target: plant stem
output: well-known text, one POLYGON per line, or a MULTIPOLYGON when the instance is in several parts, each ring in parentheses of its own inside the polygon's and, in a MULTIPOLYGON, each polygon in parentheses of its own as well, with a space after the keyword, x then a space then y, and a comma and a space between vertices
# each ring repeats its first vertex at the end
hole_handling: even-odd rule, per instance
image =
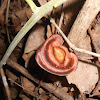
POLYGON ((29 5, 31 8, 34 13, 37 9, 38 8, 32 0, 25 0, 29 5))
POLYGON ((58 6, 65 2, 66 1, 68 0, 52 0, 50 1, 44 5, 35 10, 35 12, 28 21, 19 32, 11 43, 3 57, 1 61, 0 62, 0 68, 4 65, 5 65, 7 60, 16 46, 25 35, 36 23, 38 20, 39 20, 46 14, 52 10, 53 10, 53 8, 58 6))

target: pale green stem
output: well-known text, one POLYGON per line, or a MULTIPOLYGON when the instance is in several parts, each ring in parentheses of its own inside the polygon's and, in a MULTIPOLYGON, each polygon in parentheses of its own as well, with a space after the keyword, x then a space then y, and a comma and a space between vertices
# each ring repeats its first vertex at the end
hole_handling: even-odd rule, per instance
POLYGON ((16 46, 25 35, 36 23, 38 20, 39 20, 46 14, 52 10, 53 10, 53 8, 58 6, 65 2, 66 1, 68 0, 52 0, 50 1, 41 7, 39 7, 28 21, 23 27, 20 31, 16 36, 12 42, 11 43, 7 50, 0 63, 0 68, 4 65, 5 65, 7 60, 16 46))
POLYGON ((37 9, 38 8, 32 0, 25 0, 29 5, 31 8, 34 13, 37 9))

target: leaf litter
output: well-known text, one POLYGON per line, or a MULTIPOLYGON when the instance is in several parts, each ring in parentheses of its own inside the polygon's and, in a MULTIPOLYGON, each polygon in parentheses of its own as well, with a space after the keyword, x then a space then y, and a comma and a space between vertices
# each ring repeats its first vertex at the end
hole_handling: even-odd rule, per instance
MULTIPOLYGON (((99 61, 100 58, 95 58, 87 54, 83 54, 78 52, 75 52, 77 55, 80 61, 79 61, 78 65, 77 70, 66 76, 68 80, 64 77, 59 77, 46 72, 39 67, 35 60, 35 54, 41 45, 45 42, 46 38, 48 38, 53 34, 55 34, 56 30, 55 26, 54 26, 48 22, 46 22, 47 16, 45 17, 40 20, 39 24, 36 24, 30 31, 28 36, 24 37, 25 42, 20 42, 22 46, 20 47, 16 47, 15 51, 19 53, 18 54, 17 60, 14 54, 11 55, 14 56, 9 58, 13 60, 15 58, 14 62, 19 63, 25 67, 29 72, 30 73, 39 80, 40 80, 40 83, 36 84, 32 82, 15 71, 17 73, 11 73, 12 70, 10 68, 6 69, 8 67, 5 67, 6 73, 8 78, 9 78, 21 85, 26 89, 29 89, 30 92, 32 92, 37 95, 40 99, 41 100, 45 100, 54 98, 54 100, 60 100, 60 94, 59 92, 56 96, 55 90, 56 92, 57 88, 63 90, 64 86, 65 87, 64 91, 61 92, 67 93, 72 98, 69 100, 71 100, 75 99, 72 97, 76 97, 74 98, 79 100, 78 95, 82 92, 86 98, 86 94, 92 94, 94 90, 95 89, 99 79, 99 73, 98 69, 100 69, 95 65, 97 61, 99 61), (44 83, 45 82, 49 84, 50 82, 55 88, 49 92, 47 92, 51 90, 45 90, 45 89, 41 87, 41 79, 44 83), (18 76, 21 81, 16 81, 18 76), (71 84, 75 84, 77 86, 76 87, 71 85, 71 84), (73 92, 69 89, 73 87, 73 92), (77 95, 78 96, 74 96, 76 91, 77 95), (24 53, 22 49, 22 48, 24 48, 24 53), (77 87, 79 90, 75 89, 77 87), (37 90, 39 92, 36 92, 36 88, 37 90), (29 68, 30 69, 32 70, 30 72, 29 68), (23 60, 24 58, 24 62, 23 64, 23 60), (22 81, 23 77, 24 81, 22 81), (31 66, 28 65, 32 64, 31 65, 31 66), (45 22, 45 27, 44 25, 45 22)), ((95 19, 91 24, 88 30, 89 33, 85 32, 81 40, 76 42, 74 39, 75 37, 73 36, 69 37, 69 35, 68 34, 71 28, 72 24, 73 24, 78 13, 83 4, 84 0, 80 0, 83 2, 78 3, 78 0, 68 0, 68 4, 67 1, 64 5, 64 14, 64 18, 62 23, 61 28, 64 32, 69 38, 73 39, 76 46, 83 49, 91 51, 93 50, 98 53, 100 53, 99 51, 100 40, 99 42, 100 36, 99 34, 100 30, 100 14, 99 12, 95 19), (75 5, 77 4, 78 6, 75 5)), ((19 2, 17 1, 11 1, 10 9, 9 13, 9 23, 8 21, 9 27, 9 33, 11 37, 14 37, 21 28, 27 21, 31 16, 32 15, 32 11, 31 10, 28 6, 23 0, 19 0, 19 2)), ((4 20, 5 12, 0 15, 4 17, 0 17, 0 57, 2 57, 4 53, 5 49, 8 45, 9 44, 5 43, 6 37, 6 33, 4 23, 5 18, 4 20)), ((15 91, 16 94, 19 90, 20 91, 19 95, 15 96, 11 97, 14 99, 19 98, 30 100, 35 97, 31 94, 23 89, 24 90, 18 89, 17 90, 16 85, 12 84, 13 83, 9 81, 10 87, 10 91, 15 91)), ((62 11, 62 5, 58 8, 54 9, 53 13, 48 15, 55 18, 53 19, 57 19, 57 23, 59 23, 61 11, 62 11)), ((42 5, 46 3, 48 1, 44 0, 38 0, 38 2, 42 5)), ((68 100, 67 96, 62 95, 64 100, 68 100)), ((96 91, 99 95, 99 86, 96 91)), ((0 9, 0 11, 6 12, 4 10, 0 9)), ((3 7, 3 3, 1 3, 1 7, 3 7)), ((92 96, 97 96, 98 98, 98 95, 94 95, 92 96)), ((66 46, 66 43, 63 44, 66 46)), ((1 98, 3 97, 0 94, 1 98)), ((76 34, 78 33, 73 33, 76 34)))

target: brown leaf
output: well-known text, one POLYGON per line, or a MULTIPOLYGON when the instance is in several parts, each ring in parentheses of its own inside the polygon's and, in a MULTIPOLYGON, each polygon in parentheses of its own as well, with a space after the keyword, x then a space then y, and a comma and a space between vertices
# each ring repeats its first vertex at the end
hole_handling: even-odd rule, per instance
POLYGON ((25 10, 21 10, 19 11, 18 11, 14 14, 20 19, 21 23, 23 21, 27 21, 27 16, 26 18, 25 10))
POLYGON ((47 31, 46 35, 47 33, 47 38, 49 38, 52 34, 50 25, 47 25, 47 31))
POLYGON ((30 81, 26 78, 24 77, 22 77, 22 84, 24 88, 28 90, 28 91, 26 92, 31 91, 29 92, 34 91, 35 87, 35 85, 30 81))
POLYGON ((62 28, 65 34, 68 35, 69 32, 71 27, 74 22, 79 11, 82 6, 84 0, 67 0, 69 1, 65 2, 63 7, 64 11, 64 24, 62 24, 62 28))
POLYGON ((31 8, 27 8, 26 10, 25 8, 26 17, 27 15, 28 19, 32 16, 32 12, 31 8))
POLYGON ((1 15, 0 18, 0 28, 4 27, 4 23, 5 25, 4 20, 4 15, 1 15))
POLYGON ((95 98, 96 99, 92 98, 87 98, 84 100, 99 100, 95 98))
POLYGON ((47 96, 45 91, 41 88, 39 88, 39 92, 41 96, 40 95, 40 100, 47 100, 48 98, 48 96, 47 96))
POLYGON ((24 53, 29 53, 29 52, 37 50, 39 47, 40 45, 41 47, 41 43, 42 45, 45 40, 44 37, 45 33, 45 29, 42 25, 38 25, 38 26, 34 28, 32 32, 30 34, 27 40, 25 47, 24 53))
MULTIPOLYGON (((13 81, 16 81, 18 78, 16 75, 7 69, 6 70, 6 74, 8 77, 9 78, 13 81)), ((14 86, 14 83, 12 82, 9 83, 11 84, 9 85, 14 86)))
POLYGON ((52 95, 50 99, 48 100, 60 100, 58 98, 52 95))
MULTIPOLYGON (((0 38, 0 60, 2 58, 3 54, 4 54, 6 49, 6 45, 4 40, 0 38)), ((1 38, 1 34, 0 36, 1 38)))
POLYGON ((17 32, 21 29, 21 25, 19 24, 21 24, 20 19, 13 14, 10 15, 10 16, 14 25, 13 27, 11 26, 12 29, 15 29, 16 33, 17 32))
POLYGON ((18 94, 18 92, 16 88, 12 87, 10 89, 11 97, 12 99, 16 99, 16 98, 18 94))
POLYGON ((94 88, 97 82, 99 77, 98 74, 98 70, 96 66, 88 63, 86 63, 79 61, 78 65, 78 69, 77 67, 76 71, 73 72, 67 76, 66 77, 68 80, 69 84, 73 83, 74 84, 75 84, 82 94, 83 93, 90 93, 94 88))
POLYGON ((25 66, 27 67, 28 62, 32 55, 34 54, 35 50, 36 50, 42 45, 45 40, 44 37, 45 33, 45 29, 42 25, 39 25, 35 26, 35 27, 31 33, 30 34, 28 38, 26 43, 24 52, 23 57, 23 58, 26 62, 25 66))
POLYGON ((29 97, 23 94, 20 94, 19 97, 23 100, 31 100, 29 97))
POLYGON ((0 9, 0 17, 4 14, 7 4, 8 1, 6 0, 4 0, 0 3, 2 3, 0 9))
MULTIPOLYGON (((95 49, 97 53, 100 53, 100 14, 96 17, 98 18, 94 20, 94 22, 90 25, 89 29, 89 33, 92 39, 93 44, 95 49)), ((100 57, 99 60, 100 62, 100 57)))
MULTIPOLYGON (((91 45, 91 41, 89 36, 87 35, 81 39, 79 43, 78 41, 78 44, 76 44, 78 47, 89 51, 92 51, 91 45)), ((75 52, 79 59, 80 58, 81 60, 85 60, 93 58, 92 57, 92 56, 84 53, 76 52, 75 52)))
POLYGON ((47 3, 47 0, 38 0, 38 2, 39 2, 41 6, 47 3))
POLYGON ((56 30, 55 26, 52 24, 51 25, 52 29, 52 33, 55 34, 56 30))

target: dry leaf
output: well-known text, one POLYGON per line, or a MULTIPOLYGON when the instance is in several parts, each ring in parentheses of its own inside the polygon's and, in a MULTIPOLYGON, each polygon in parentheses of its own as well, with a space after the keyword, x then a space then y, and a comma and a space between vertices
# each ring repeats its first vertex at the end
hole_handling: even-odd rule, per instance
MULTIPOLYGON (((12 20, 14 26, 13 27, 17 33, 21 28, 21 24, 20 26, 21 23, 18 17, 17 17, 13 14, 10 15, 10 16, 12 20)), ((12 27, 11 26, 11 28, 12 28, 12 27)))
POLYGON ((60 100, 58 98, 52 95, 50 99, 48 100, 60 100))
POLYGON ((64 11, 64 26, 62 23, 62 28, 64 33, 65 33, 67 36, 69 32, 71 27, 75 20, 78 13, 81 8, 84 1, 85 0, 67 0, 69 1, 65 2, 63 7, 64 11))
POLYGON ((44 38, 45 32, 45 28, 41 25, 37 25, 30 34, 27 40, 25 47, 24 53, 29 53, 29 52, 37 50, 37 47, 38 49, 40 45, 41 47, 41 43, 42 45, 45 40, 44 38))
POLYGON ((18 94, 18 92, 16 88, 12 87, 10 88, 11 98, 14 100, 15 100, 18 94))
MULTIPOLYGON (((0 59, 1 59, 6 49, 6 45, 4 40, 0 38, 0 59)), ((1 36, 0 35, 0 37, 1 37, 1 36)))
POLYGON ((41 95, 39 99, 42 100, 47 100, 48 98, 48 96, 47 96, 45 91, 41 88, 39 88, 39 94, 41 95))
MULTIPOLYGON (((86 49, 84 50, 92 51, 91 45, 91 41, 89 36, 87 35, 81 39, 79 43, 78 41, 78 44, 77 44, 79 48, 86 49)), ((88 59, 93 59, 91 55, 85 54, 86 53, 75 52, 79 59, 80 57, 81 60, 85 60, 86 61, 88 59)))
POLYGON ((31 100, 29 97, 23 94, 20 94, 19 97, 23 100, 31 100))
POLYGON ((21 11, 17 11, 15 14, 20 20, 21 22, 26 21, 27 21, 27 16, 26 18, 25 10, 19 10, 21 11))
MULTIPOLYGON (((6 9, 8 0, 2 0, 4 1, 0 1, 0 28, 2 28, 4 27, 5 21, 5 14, 4 14, 6 9)), ((2 29, 0 29, 0 30, 1 30, 2 29)))
POLYGON ((86 98, 86 100, 97 100, 99 99, 93 98, 86 98))
POLYGON ((55 34, 56 29, 54 25, 52 23, 51 25, 52 29, 52 33, 55 34))
POLYGON ((31 57, 38 48, 42 45, 45 40, 44 35, 45 37, 45 27, 44 29, 43 25, 39 25, 35 26, 35 27, 31 33, 30 34, 28 38, 26 43, 24 52, 23 57, 23 58, 26 62, 25 63, 26 68, 31 57))
POLYGON ((0 18, 0 28, 4 27, 4 15, 1 15, 0 18))
POLYGON ((47 33, 47 38, 49 38, 52 34, 50 25, 47 25, 47 31, 46 35, 47 33))
MULTIPOLYGON (((100 53, 100 13, 97 18, 97 19, 94 20, 94 21, 89 28, 89 33, 92 39, 93 44, 95 49, 97 53, 100 53)), ((100 62, 100 57, 99 60, 100 62)))
POLYGON ((33 92, 35 88, 35 85, 30 81, 26 78, 24 77, 22 77, 22 84, 24 88, 28 90, 27 92, 30 91, 31 92, 32 91, 33 92))
MULTIPOLYGON (((81 36, 80 34, 79 37, 82 37, 81 40, 76 40, 74 36, 70 36, 72 37, 68 36, 73 40, 73 42, 77 43, 74 45, 82 49, 84 49, 90 51, 92 51, 91 45, 91 41, 89 36, 88 36, 86 32, 85 35, 81 36)), ((77 55, 79 59, 87 61, 89 59, 93 59, 93 57, 91 55, 79 52, 75 51, 74 51, 76 55, 77 55)))
POLYGON ((41 6, 47 3, 47 0, 38 0, 38 2, 39 2, 41 6))
POLYGON ((27 8, 26 10, 25 8, 26 17, 27 15, 28 19, 32 16, 32 12, 31 8, 27 8))
POLYGON ((94 88, 98 80, 99 76, 98 75, 98 71, 97 66, 87 63, 86 63, 79 61, 78 65, 78 69, 77 67, 76 71, 73 72, 67 76, 65 77, 69 80, 68 81, 70 85, 71 83, 76 85, 78 89, 79 89, 81 93, 90 93, 94 88))

